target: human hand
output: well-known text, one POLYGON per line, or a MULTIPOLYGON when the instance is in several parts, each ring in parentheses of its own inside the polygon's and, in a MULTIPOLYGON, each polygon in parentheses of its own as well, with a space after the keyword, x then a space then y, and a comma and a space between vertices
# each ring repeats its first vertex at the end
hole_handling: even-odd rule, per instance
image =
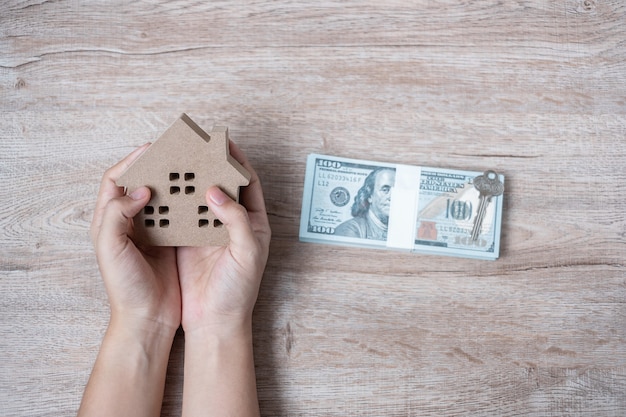
POLYGON ((132 327, 137 331, 155 331, 173 336, 180 323, 181 315, 181 301, 177 270, 175 249, 171 247, 152 247, 138 248, 131 239, 133 233, 132 218, 150 201, 150 190, 146 187, 139 188, 130 195, 124 195, 124 190, 116 185, 116 181, 129 165, 145 151, 148 145, 144 145, 133 152, 106 172, 103 177, 90 230, 91 237, 96 250, 97 259, 110 304, 112 322, 132 327))
POLYGON ((77 416, 113 415, 152 416, 160 414, 168 361, 174 335, 180 324, 181 302, 176 263, 176 249, 164 247, 138 248, 131 239, 133 234, 132 219, 150 200, 150 190, 146 187, 139 188, 128 196, 115 183, 122 173, 146 149, 147 145, 139 148, 106 172, 103 177, 90 230, 99 266, 108 296, 111 310, 111 319, 83 397, 77 416))
POLYGON ((232 324, 237 325, 249 323, 258 294, 260 283, 267 260, 271 233, 260 182, 258 177, 245 156, 237 146, 231 142, 230 147, 231 155, 241 163, 251 174, 250 184, 241 191, 241 206, 231 199, 217 187, 211 187, 206 194, 207 204, 228 230, 230 237, 230 245, 222 247, 177 247, 177 259, 182 301, 182 324, 186 334, 202 328, 232 324))

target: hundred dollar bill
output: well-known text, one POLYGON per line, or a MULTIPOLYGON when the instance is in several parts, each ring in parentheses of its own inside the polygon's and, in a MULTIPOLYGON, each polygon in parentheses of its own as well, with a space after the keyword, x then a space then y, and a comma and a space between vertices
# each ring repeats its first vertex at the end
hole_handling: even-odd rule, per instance
MULTIPOLYGON (((396 249, 424 253, 494 260, 499 257, 500 236, 503 195, 494 196, 487 206, 477 239, 472 239, 472 230, 479 206, 479 193, 473 185, 473 180, 483 172, 413 166, 351 159, 324 155, 310 154, 307 161, 300 227, 300 241, 389 249, 396 249)), ((504 183, 504 176, 498 175, 500 182, 504 183)))

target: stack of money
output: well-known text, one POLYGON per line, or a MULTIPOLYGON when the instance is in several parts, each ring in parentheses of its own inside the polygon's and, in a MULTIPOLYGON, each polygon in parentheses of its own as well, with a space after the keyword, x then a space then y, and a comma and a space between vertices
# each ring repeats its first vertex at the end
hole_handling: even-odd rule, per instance
POLYGON ((481 172, 413 166, 351 159, 324 155, 310 154, 307 161, 300 227, 300 241, 363 247, 403 250, 422 253, 494 260, 499 257, 499 253, 504 177, 492 171, 481 172))

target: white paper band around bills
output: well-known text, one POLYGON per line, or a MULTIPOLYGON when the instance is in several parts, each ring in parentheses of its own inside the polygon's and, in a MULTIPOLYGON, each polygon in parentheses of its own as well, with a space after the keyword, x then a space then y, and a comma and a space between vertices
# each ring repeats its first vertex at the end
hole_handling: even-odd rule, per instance
POLYGON ((391 195, 389 218, 388 222, 387 247, 398 249, 410 250, 414 249, 417 224, 417 214, 419 198, 419 192, 421 173, 421 168, 416 166, 400 165, 396 165, 395 184, 392 190, 391 195))

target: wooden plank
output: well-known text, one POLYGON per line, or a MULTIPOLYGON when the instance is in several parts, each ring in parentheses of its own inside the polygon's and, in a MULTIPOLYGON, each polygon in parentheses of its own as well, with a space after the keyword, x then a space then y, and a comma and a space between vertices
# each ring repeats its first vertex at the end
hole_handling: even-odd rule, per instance
MULTIPOLYGON (((254 317, 254 338, 259 396, 263 415, 331 416, 500 415, 626 415, 626 200, 626 84, 626 7, 619 1, 437 1, 249 2, 239 3, 177 1, 121 4, 16 1, 6 3, 0 16, 0 256, 0 351, 4 363, 0 377, 0 408, 6 416, 54 416, 75 413, 108 320, 107 300, 87 233, 102 172, 140 144, 156 139, 184 110, 204 129, 225 124, 262 178, 273 234, 271 253, 254 317), (311 152, 410 164, 477 170, 493 167, 506 175, 501 259, 490 262, 308 244, 297 241, 305 158, 311 152)), ((182 395, 184 336, 180 331, 173 345, 162 416, 179 415, 182 395)))

